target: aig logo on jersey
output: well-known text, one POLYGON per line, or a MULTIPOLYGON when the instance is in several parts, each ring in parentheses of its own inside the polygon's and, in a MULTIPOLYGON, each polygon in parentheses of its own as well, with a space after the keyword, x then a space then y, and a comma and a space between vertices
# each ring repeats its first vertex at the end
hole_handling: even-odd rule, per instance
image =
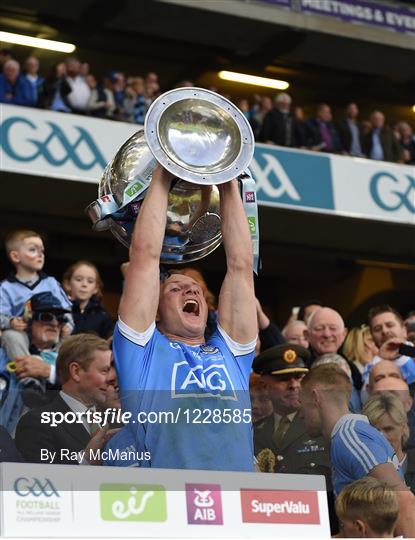
POLYGON ((214 397, 224 399, 237 400, 236 394, 228 372, 226 368, 223 364, 211 364, 207 366, 199 365, 191 367, 185 360, 174 364, 173 368, 171 385, 172 393, 172 398, 191 397, 214 397))
POLYGON ((186 495, 188 524, 216 525, 223 525, 223 520, 222 506, 220 485, 214 484, 186 484, 186 495))

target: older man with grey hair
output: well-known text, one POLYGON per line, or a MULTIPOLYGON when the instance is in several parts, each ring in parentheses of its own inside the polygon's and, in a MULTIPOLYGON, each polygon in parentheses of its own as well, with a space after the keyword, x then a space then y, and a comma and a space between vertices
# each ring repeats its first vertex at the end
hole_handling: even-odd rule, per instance
POLYGON ((0 74, 0 103, 4 103, 16 105, 30 106, 34 106, 36 102, 35 96, 28 80, 20 72, 20 63, 13 59, 5 61, 3 68, 3 73, 0 74))
POLYGON ((283 330, 282 334, 288 343, 295 343, 304 347, 307 348, 309 347, 309 343, 307 339, 307 326, 304 321, 298 320, 290 321, 283 330))
POLYGON ((291 105, 292 101, 290 96, 285 93, 279 93, 274 99, 274 108, 266 114, 258 139, 261 142, 268 144, 290 147, 297 147, 302 145, 301 136, 299 131, 297 122, 291 112, 291 105))
MULTIPOLYGON (((333 309, 328 307, 321 307, 312 313, 308 320, 307 329, 307 335, 310 345, 310 351, 312 355, 312 364, 316 358, 328 353, 338 353, 343 345, 347 332, 343 319, 339 313, 333 309)), ((356 389, 360 391, 362 384, 361 374, 356 366, 346 358, 346 360, 351 370, 353 385, 356 389)))

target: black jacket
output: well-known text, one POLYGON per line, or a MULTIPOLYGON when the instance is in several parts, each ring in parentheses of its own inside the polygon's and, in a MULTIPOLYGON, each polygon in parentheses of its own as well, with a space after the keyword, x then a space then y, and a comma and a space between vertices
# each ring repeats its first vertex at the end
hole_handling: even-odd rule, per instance
MULTIPOLYGON (((339 122, 337 126, 339 136, 341 145, 343 151, 349 153, 351 152, 352 138, 352 133, 347 119, 346 119, 339 122)), ((358 129, 361 146, 362 149, 362 133, 360 123, 356 123, 358 129)))
POLYGON ((16 448, 11 437, 7 431, 3 426, 0 426, 0 462, 21 462, 23 461, 22 457, 19 452, 16 448))
POLYGON ((52 402, 40 408, 32 409, 22 416, 17 426, 15 440, 16 446, 26 461, 34 463, 47 463, 48 461, 41 459, 41 449, 56 453, 53 464, 66 464, 77 465, 78 461, 70 458, 70 452, 78 452, 84 450, 90 439, 90 435, 82 423, 71 423, 63 422, 53 428, 49 423, 42 423, 42 418, 41 414, 45 412, 62 412, 63 414, 72 411, 61 397, 58 394, 52 402), (63 454, 60 450, 64 450, 63 454), (65 452, 68 451, 69 455, 65 452))
POLYGON ((94 333, 105 339, 109 338, 113 334, 114 323, 110 315, 105 310, 94 294, 82 313, 77 301, 73 301, 73 315, 75 326, 72 334, 87 333, 94 333))
POLYGON ((261 344, 261 352, 265 351, 265 350, 274 346, 286 343, 286 341, 281 332, 278 326, 271 322, 267 328, 259 330, 259 337, 261 344))
POLYGON ((275 144, 281 146, 297 147, 303 145, 299 131, 297 122, 291 113, 285 115, 275 108, 274 108, 265 115, 258 139, 261 142, 271 141, 275 144), (290 123, 291 127, 289 137, 287 142, 287 119, 290 123))
MULTIPOLYGON (((379 136, 384 155, 384 161, 393 162, 397 162, 401 159, 402 155, 402 149, 399 143, 392 130, 389 126, 384 126, 380 131, 379 136)), ((364 136, 362 140, 363 152, 370 158, 373 143, 372 138, 372 131, 364 136)))

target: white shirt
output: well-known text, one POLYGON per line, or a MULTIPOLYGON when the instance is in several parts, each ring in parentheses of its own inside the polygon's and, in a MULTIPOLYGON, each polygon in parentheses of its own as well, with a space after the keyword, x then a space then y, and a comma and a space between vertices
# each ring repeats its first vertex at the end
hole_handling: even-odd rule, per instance
POLYGON ((84 77, 79 75, 74 78, 67 77, 67 80, 70 85, 72 89, 72 92, 68 94, 67 98, 71 106, 76 109, 83 110, 87 110, 90 97, 91 93, 91 90, 87 84, 84 77))
POLYGON ((61 390, 59 393, 61 398, 62 398, 71 410, 75 413, 83 413, 82 421, 83 419, 83 425, 89 434, 91 432, 91 427, 88 423, 85 414, 87 410, 95 411, 96 410, 95 406, 91 407, 88 407, 80 401, 61 390))

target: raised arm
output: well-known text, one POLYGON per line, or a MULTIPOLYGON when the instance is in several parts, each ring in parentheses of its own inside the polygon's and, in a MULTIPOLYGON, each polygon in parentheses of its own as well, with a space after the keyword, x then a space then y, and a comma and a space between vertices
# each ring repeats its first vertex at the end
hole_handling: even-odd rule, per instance
POLYGON ((159 277, 159 261, 166 227, 168 195, 173 176, 158 164, 153 174, 152 179, 136 222, 130 248, 130 263, 125 273, 125 280, 123 292, 120 304, 119 314, 122 321, 138 332, 145 332, 155 319, 158 307, 160 286, 159 277))
POLYGON ((227 272, 220 292, 218 312, 219 324, 234 341, 244 344, 253 341, 256 337, 258 332, 256 307, 253 278, 253 260, 250 233, 247 220, 240 195, 237 181, 233 180, 219 186, 223 242, 226 254, 227 272))

